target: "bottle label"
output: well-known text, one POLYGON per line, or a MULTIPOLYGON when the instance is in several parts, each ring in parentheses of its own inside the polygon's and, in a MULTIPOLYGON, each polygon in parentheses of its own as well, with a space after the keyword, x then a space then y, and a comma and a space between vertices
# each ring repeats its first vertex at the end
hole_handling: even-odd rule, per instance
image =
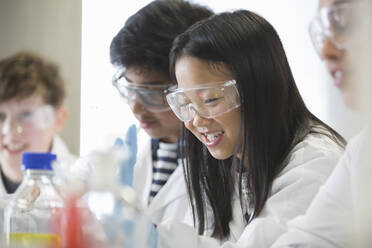
POLYGON ((14 245, 17 247, 56 247, 60 245, 60 237, 58 234, 48 233, 10 233, 9 237, 10 245, 14 245))

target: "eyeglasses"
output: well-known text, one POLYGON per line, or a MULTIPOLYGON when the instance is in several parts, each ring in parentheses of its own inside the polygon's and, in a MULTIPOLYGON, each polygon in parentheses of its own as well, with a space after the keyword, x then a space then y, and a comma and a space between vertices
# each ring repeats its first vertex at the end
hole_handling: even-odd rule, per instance
POLYGON ((14 128, 18 134, 22 134, 27 131, 37 129, 47 129, 51 124, 55 116, 55 110, 52 106, 48 105, 38 106, 25 106, 21 107, 15 106, 4 106, 6 105, 0 107, 0 127, 2 134, 6 134, 12 131, 14 128))
POLYGON ((122 75, 118 76, 114 76, 112 82, 116 88, 127 104, 132 105, 136 100, 146 109, 151 112, 162 112, 169 111, 170 108, 166 100, 166 96, 169 92, 170 87, 174 86, 174 84, 140 84, 130 83, 126 81, 124 77, 122 75))
MULTIPOLYGON (((346 42, 349 37, 350 37, 357 27, 359 23, 357 21, 357 13, 360 8, 359 4, 348 2, 345 2, 325 7, 320 9, 315 17, 311 22, 309 28, 309 32, 314 46, 319 55, 323 48, 325 39, 330 40, 337 48, 341 50, 345 48, 346 42)), ((362 3, 362 1, 357 3, 362 3)))
POLYGON ((209 118, 214 118, 222 115, 240 106, 240 99, 235 80, 231 80, 226 82, 210 84, 206 84, 202 87, 181 89, 181 88, 171 90, 172 92, 167 95, 167 100, 171 108, 175 114, 182 122, 187 122, 193 119, 197 113, 200 117, 209 118))

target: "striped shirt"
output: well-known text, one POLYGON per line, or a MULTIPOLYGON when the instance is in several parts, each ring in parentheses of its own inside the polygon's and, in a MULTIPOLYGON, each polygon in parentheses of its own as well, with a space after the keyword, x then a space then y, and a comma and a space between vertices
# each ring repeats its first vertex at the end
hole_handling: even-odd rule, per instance
POLYGON ((179 156, 178 154, 177 143, 170 144, 162 142, 152 139, 152 150, 153 170, 152 183, 149 198, 149 204, 155 196, 159 192, 163 185, 165 185, 167 181, 178 165, 178 160, 179 156))

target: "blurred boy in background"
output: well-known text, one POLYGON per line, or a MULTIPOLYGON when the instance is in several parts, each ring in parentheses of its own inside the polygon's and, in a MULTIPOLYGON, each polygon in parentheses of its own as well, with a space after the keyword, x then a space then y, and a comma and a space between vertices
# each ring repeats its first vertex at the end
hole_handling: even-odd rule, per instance
POLYGON ((51 152, 57 154, 57 159, 66 161, 72 163, 75 159, 58 135, 62 130, 65 124, 67 117, 67 109, 63 106, 66 93, 65 85, 56 66, 36 54, 28 52, 21 52, 0 60, 0 164, 1 168, 0 173, 0 196, 5 194, 12 193, 17 189, 23 178, 23 173, 21 168, 23 152, 51 152))

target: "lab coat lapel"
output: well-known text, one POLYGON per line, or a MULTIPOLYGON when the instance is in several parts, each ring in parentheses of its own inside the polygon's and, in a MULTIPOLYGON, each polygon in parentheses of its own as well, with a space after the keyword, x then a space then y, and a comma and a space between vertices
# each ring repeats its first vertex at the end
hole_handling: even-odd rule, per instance
POLYGON ((137 193, 138 193, 140 206, 142 209, 146 209, 148 205, 148 199, 151 187, 152 179, 152 168, 151 143, 151 139, 147 136, 142 135, 142 137, 140 136, 138 140, 138 147, 142 150, 139 150, 137 156, 137 160, 134 171, 134 184, 133 186, 137 193))
POLYGON ((242 234, 243 231, 246 226, 246 224, 244 221, 241 204, 240 203, 239 195, 236 193, 233 197, 233 217, 229 224, 230 230, 230 236, 229 240, 237 241, 242 234))
POLYGON ((161 189, 157 194, 150 204, 148 210, 150 214, 154 214, 159 211, 161 211, 168 205, 180 197, 184 197, 187 194, 183 174, 183 170, 181 165, 179 165, 169 178, 167 182, 161 189))

